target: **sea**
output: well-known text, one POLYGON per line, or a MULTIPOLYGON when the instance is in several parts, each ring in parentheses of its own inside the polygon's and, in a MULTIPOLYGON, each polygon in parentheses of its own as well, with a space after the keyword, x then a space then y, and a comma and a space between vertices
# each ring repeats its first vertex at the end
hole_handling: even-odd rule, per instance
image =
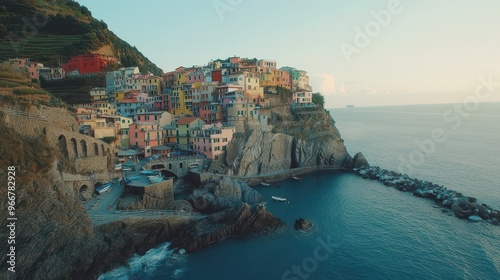
MULTIPOLYGON (((366 180, 349 173, 322 173, 303 177, 303 182, 291 179, 281 182, 281 188, 269 187, 255 187, 265 196, 267 209, 286 222, 286 228, 268 235, 226 240, 197 252, 180 256, 173 254, 166 243, 151 250, 143 256, 135 256, 129 260, 129 265, 104 274, 99 279, 103 280, 112 279, 230 279, 241 280, 274 279, 292 280, 317 279, 500 279, 500 226, 494 226, 485 222, 474 223, 456 218, 450 212, 438 207, 430 200, 415 197, 408 193, 401 192, 375 181, 366 180), (299 232, 293 229, 294 221, 299 218, 309 219, 314 225, 309 232, 299 232), (271 196, 286 197, 290 203, 272 202, 271 196)), ((500 103, 480 103, 472 108, 457 104, 423 105, 332 109, 330 113, 340 131, 350 154, 362 151, 369 163, 389 170, 404 171, 413 177, 441 184, 478 200, 500 210, 500 103)))

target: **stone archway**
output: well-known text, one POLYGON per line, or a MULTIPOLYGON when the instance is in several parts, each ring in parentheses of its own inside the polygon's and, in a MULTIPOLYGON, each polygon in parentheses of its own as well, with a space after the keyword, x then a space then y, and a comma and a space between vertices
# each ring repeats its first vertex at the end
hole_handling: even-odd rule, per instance
POLYGON ((82 185, 79 190, 79 197, 81 201, 86 201, 92 198, 92 193, 87 185, 82 185))
POLYGON ((76 158, 78 158, 79 157, 78 152, 77 142, 75 138, 72 138, 71 141, 72 146, 73 150, 73 152, 76 158))
POLYGON ((87 151, 87 145, 85 140, 81 140, 80 143, 81 151, 81 155, 82 157, 86 157, 88 156, 87 151))
POLYGON ((97 157, 99 154, 98 148, 98 144, 96 143, 94 143, 94 152, 97 157))
POLYGON ((164 164, 154 164, 156 165, 152 165, 151 169, 156 169, 154 170, 159 169, 165 169, 165 168, 164 164))
POLYGON ((65 157, 68 159, 69 159, 69 155, 67 143, 66 138, 64 135, 60 135, 58 139, 58 146, 59 150, 63 155, 65 157))
POLYGON ((179 166, 182 170, 183 167, 183 165, 182 161, 179 165, 179 166))
POLYGON ((161 170, 160 172, 163 176, 163 177, 167 178, 172 177, 176 179, 179 177, 174 173, 170 171, 166 170, 161 170))

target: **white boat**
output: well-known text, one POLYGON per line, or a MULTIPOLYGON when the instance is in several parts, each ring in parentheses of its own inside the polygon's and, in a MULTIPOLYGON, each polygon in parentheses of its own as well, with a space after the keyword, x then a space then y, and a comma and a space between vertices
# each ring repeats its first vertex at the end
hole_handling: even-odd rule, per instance
POLYGON ((272 196, 272 199, 279 202, 284 202, 288 200, 285 198, 274 196, 272 196))
POLYGON ((292 177, 292 178, 298 181, 302 181, 302 178, 295 176, 292 177))
POLYGON ((116 164, 115 166, 114 164, 114 169, 117 170, 121 170, 122 169, 122 165, 120 164, 116 164))
POLYGON ((198 168, 199 166, 199 164, 197 163, 193 163, 189 164, 188 168, 189 170, 198 168))
POLYGON ((482 218, 476 215, 472 215, 468 217, 469 220, 473 222, 478 222, 483 220, 482 218))
POLYGON ((145 175, 150 175, 157 174, 157 171, 151 170, 144 170, 139 172, 142 174, 145 175))
POLYGON ((131 171, 132 169, 132 167, 123 167, 122 170, 125 171, 131 171))
POLYGON ((106 192, 110 191, 111 187, 111 183, 107 182, 108 183, 105 183, 96 189, 96 191, 100 194, 106 193, 106 192))
POLYGON ((265 182, 261 182, 261 185, 264 186, 271 186, 271 184, 265 182))

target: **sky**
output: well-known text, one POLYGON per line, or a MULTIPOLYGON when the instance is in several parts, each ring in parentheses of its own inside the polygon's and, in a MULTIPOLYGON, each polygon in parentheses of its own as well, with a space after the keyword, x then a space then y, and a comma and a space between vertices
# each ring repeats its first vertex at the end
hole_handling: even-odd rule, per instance
MULTIPOLYGON (((235 56, 278 60, 278 67, 290 66, 307 71, 314 92, 321 92, 325 97, 327 108, 337 108, 352 104, 356 106, 371 106, 446 103, 460 103, 473 99, 481 77, 491 76, 500 82, 500 0, 471 1, 467 0, 374 0, 368 1, 318 0, 314 1, 286 0, 187 0, 183 1, 159 0, 142 1, 114 0, 99 1, 91 0, 76 0, 89 9, 95 18, 104 20, 111 31, 138 49, 165 72, 170 71, 180 66, 204 65, 212 59, 235 56)), ((474 97, 482 102, 500 102, 500 87, 498 92, 482 98, 474 97)))

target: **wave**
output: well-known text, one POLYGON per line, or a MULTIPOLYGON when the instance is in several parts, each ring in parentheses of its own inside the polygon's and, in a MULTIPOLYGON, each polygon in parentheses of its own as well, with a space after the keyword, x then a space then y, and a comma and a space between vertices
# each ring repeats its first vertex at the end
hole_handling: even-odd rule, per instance
POLYGON ((128 266, 123 266, 102 275, 97 279, 102 280, 110 280, 151 279, 159 274, 159 269, 162 270, 162 274, 167 274, 169 278, 174 279, 182 277, 185 270, 181 267, 185 260, 185 255, 174 254, 174 249, 169 249, 170 242, 166 242, 155 248, 149 250, 142 256, 135 254, 128 262, 128 266), (165 271, 166 268, 172 271, 165 271))

